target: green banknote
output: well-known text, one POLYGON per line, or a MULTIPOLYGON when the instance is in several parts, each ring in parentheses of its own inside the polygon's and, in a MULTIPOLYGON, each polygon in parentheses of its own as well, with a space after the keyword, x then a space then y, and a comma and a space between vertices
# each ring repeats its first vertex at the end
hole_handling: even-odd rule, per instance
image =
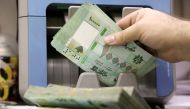
POLYGON ((73 16, 58 32, 53 38, 51 45, 59 52, 86 71, 92 71, 96 72, 100 81, 105 84, 110 86, 115 85, 116 82, 120 73, 133 72, 138 78, 143 76, 155 68, 155 58, 136 44, 136 43, 132 42, 127 44, 123 46, 109 46, 104 43, 104 37, 108 35, 116 32, 121 31, 121 28, 116 25, 102 10, 95 5, 89 4, 83 4, 73 16))
POLYGON ((24 95, 24 98, 32 102, 41 106, 50 107, 60 107, 78 109, 151 109, 148 105, 135 90, 133 87, 114 87, 94 88, 73 88, 65 86, 55 85, 50 84, 48 87, 30 86, 29 88, 24 95))

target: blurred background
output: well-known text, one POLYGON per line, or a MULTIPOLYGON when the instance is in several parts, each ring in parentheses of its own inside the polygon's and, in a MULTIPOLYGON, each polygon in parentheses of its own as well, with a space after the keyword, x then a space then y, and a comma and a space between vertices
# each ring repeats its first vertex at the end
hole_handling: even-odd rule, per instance
POLYGON ((188 0, 174 0, 173 3, 173 14, 177 16, 185 18, 190 19, 190 11, 189 13, 190 7, 190 1, 188 0))

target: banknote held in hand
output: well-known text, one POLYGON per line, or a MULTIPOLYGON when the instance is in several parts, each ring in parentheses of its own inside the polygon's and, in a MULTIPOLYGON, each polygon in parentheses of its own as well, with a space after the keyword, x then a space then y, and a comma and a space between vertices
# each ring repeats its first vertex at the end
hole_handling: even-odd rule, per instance
POLYGON ((136 44, 137 43, 131 42, 122 46, 109 46, 104 43, 104 37, 116 32, 121 31, 121 28, 104 13, 100 8, 95 5, 89 4, 87 3, 82 5, 69 21, 63 26, 53 38, 51 44, 55 49, 73 62, 85 71, 96 72, 98 77, 101 82, 109 86, 113 86, 116 82, 120 73, 125 73, 130 72, 134 73, 138 77, 142 77, 148 73, 155 68, 156 64, 155 63, 155 58, 136 44))

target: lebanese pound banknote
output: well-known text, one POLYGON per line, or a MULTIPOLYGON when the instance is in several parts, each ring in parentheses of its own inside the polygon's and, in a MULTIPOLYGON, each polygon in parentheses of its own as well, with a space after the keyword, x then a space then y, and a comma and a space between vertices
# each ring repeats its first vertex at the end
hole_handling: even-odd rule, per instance
POLYGON ((113 86, 116 82, 120 73, 133 72, 138 78, 143 76, 155 68, 155 58, 147 52, 141 48, 134 42, 129 43, 123 46, 109 46, 104 43, 104 37, 113 33, 117 32, 121 30, 102 10, 95 5, 89 4, 83 4, 73 16, 58 32, 53 38, 51 45, 59 52, 65 56, 73 62, 79 66, 85 71, 92 71, 96 72, 100 81, 101 82, 109 86, 113 86))
POLYGON ((151 109, 141 96, 137 93, 133 87, 123 87, 125 88, 119 87, 114 87, 94 88, 73 88, 65 86, 53 85, 49 85, 48 87, 30 86, 29 88, 24 95, 24 98, 40 106, 51 107, 60 107, 76 109, 151 109))

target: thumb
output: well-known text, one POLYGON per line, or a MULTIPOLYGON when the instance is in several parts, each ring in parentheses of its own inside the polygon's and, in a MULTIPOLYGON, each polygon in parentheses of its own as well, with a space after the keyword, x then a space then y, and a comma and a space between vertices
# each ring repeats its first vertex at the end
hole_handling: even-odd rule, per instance
POLYGON ((139 32, 138 32, 136 27, 135 24, 129 27, 124 30, 121 31, 110 35, 104 38, 105 43, 109 45, 122 45, 127 43, 130 42, 134 41, 139 39, 139 32))

